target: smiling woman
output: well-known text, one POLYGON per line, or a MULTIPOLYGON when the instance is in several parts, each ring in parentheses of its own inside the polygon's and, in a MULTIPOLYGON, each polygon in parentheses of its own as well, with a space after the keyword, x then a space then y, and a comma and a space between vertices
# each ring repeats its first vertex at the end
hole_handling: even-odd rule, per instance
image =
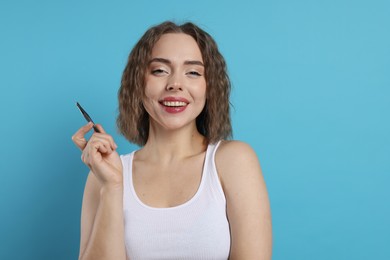
MULTIPOLYGON (((231 137, 232 131, 229 110, 230 81, 226 71, 226 64, 224 58, 220 53, 215 42, 212 37, 194 24, 189 23, 178 26, 169 22, 167 22, 151 28, 147 31, 135 46, 129 56, 128 62, 123 74, 121 88, 119 92, 119 109, 120 113, 117 121, 118 127, 122 134, 130 141, 140 145, 144 145, 148 137, 149 123, 149 116, 145 110, 142 101, 145 89, 146 74, 150 65, 153 60, 163 62, 165 57, 158 57, 152 56, 152 51, 154 46, 161 37, 166 34, 183 34, 192 38, 201 54, 201 59, 196 61, 185 61, 190 63, 194 62, 197 63, 201 62, 204 66, 203 78, 204 76, 207 86, 213 86, 206 88, 206 105, 201 114, 197 117, 196 122, 198 131, 203 135, 207 137, 210 142, 214 142, 231 137)), ((162 73, 162 71, 157 71, 154 73, 162 73)), ((165 59, 165 64, 170 61, 165 59)))
MULTIPOLYGON (((191 128, 196 129, 195 121, 197 117, 202 111, 205 106, 206 94, 206 81, 204 75, 204 69, 202 55, 194 39, 190 35, 175 33, 163 34, 156 43, 152 51, 152 58, 145 77, 145 95, 143 105, 150 118, 151 130, 156 129, 152 126, 159 125, 168 130, 182 127, 189 124, 195 124, 191 128)), ((149 137, 154 136, 154 133, 150 133, 149 137)))
POLYGON ((229 107, 230 84, 224 60, 211 36, 190 22, 180 26, 170 22, 166 22, 149 29, 133 49, 124 72, 119 93, 119 115, 117 121, 119 130, 129 141, 141 145, 141 149, 121 156, 115 151, 117 147, 112 137, 105 132, 102 126, 98 125, 100 133, 96 133, 87 141, 84 136, 92 127, 91 123, 82 127, 73 135, 73 140, 82 151, 82 159, 91 170, 85 188, 82 213, 80 259, 271 259, 271 222, 268 196, 258 160, 253 150, 246 144, 236 141, 226 141, 231 135, 229 107))

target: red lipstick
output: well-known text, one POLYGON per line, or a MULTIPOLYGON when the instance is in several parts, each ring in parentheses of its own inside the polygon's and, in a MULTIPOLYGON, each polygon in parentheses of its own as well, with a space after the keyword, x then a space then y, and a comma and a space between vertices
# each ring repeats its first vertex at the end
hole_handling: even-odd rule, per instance
POLYGON ((179 113, 185 110, 189 102, 188 100, 182 97, 168 96, 159 101, 160 104, 162 105, 166 112, 171 113, 179 113))

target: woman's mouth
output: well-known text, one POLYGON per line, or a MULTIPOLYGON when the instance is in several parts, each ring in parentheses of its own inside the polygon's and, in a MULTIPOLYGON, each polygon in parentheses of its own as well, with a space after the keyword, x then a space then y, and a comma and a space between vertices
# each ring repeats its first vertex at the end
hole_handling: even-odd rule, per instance
POLYGON ((184 111, 189 103, 186 99, 178 97, 167 97, 165 98, 159 102, 163 107, 166 112, 171 113, 178 113, 184 111))
POLYGON ((179 107, 186 106, 187 104, 187 103, 180 101, 162 101, 162 103, 164 106, 173 107, 179 107))

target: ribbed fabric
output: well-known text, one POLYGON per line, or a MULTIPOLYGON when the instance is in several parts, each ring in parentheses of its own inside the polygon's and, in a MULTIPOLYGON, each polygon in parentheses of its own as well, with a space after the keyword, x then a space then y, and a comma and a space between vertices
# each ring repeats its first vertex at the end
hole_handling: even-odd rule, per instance
POLYGON ((169 208, 155 208, 144 204, 138 197, 134 189, 132 178, 132 164, 134 152, 121 156, 124 176, 124 204, 125 238, 127 257, 132 260, 143 259, 228 259, 230 248, 230 232, 226 212, 226 200, 217 173, 215 165, 215 153, 219 144, 209 144, 207 150, 200 185, 195 195, 188 201, 181 205, 169 208))

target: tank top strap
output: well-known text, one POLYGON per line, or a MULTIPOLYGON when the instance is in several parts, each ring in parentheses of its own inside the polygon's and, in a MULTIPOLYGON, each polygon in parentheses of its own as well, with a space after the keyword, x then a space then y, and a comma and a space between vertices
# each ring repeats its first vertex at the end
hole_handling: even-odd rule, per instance
POLYGON ((218 173, 215 161, 215 156, 218 148, 222 141, 218 141, 218 142, 213 144, 209 144, 208 151, 207 155, 206 153, 207 158, 205 160, 205 165, 204 174, 206 174, 206 179, 205 184, 209 187, 205 190, 208 190, 212 192, 213 197, 215 197, 221 204, 225 204, 226 203, 226 199, 218 173))
MULTIPOLYGON (((131 176, 132 172, 131 166, 132 168, 132 162, 134 155, 135 151, 125 155, 120 155, 121 161, 122 161, 123 173, 123 186, 124 202, 127 202, 131 199, 131 190, 130 185, 132 180, 131 176)), ((126 209, 129 205, 126 203, 124 203, 124 207, 122 208, 126 209)))

